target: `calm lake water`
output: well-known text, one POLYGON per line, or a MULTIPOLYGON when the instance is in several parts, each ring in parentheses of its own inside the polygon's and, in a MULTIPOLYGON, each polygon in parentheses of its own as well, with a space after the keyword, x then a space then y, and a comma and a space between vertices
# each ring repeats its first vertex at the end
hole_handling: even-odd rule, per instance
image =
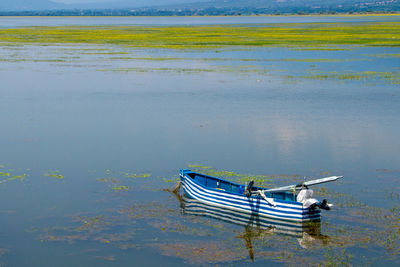
MULTIPOLYGON (((400 263, 399 181, 400 177, 400 48, 381 47, 367 48, 342 47, 335 50, 296 50, 284 48, 220 49, 205 51, 187 51, 140 49, 102 45, 0 46, 0 266, 68 266, 195 265, 318 265, 374 265, 383 264, 395 266, 400 263), (323 212, 321 223, 304 233, 296 234, 274 227, 262 230, 225 221, 191 210, 192 203, 163 190, 175 186, 180 168, 191 168, 206 172, 227 171, 224 176, 234 181, 246 175, 261 175, 272 178, 265 185, 280 186, 330 175, 345 175, 342 181, 314 187, 318 199, 327 198, 336 205, 330 212, 323 212)), ((125 18, 0 18, 0 27, 71 25, 128 25, 219 24, 295 22, 375 21, 399 20, 399 17, 328 17, 125 18)))

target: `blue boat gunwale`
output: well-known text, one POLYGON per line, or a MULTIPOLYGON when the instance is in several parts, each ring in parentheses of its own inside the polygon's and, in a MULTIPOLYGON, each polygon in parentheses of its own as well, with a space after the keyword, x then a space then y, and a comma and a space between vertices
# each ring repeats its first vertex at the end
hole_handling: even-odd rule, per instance
MULTIPOLYGON (((179 173, 183 176, 190 173, 196 174, 202 176, 208 177, 212 179, 214 179, 218 181, 222 181, 233 185, 240 186, 238 187, 243 186, 243 185, 233 182, 220 178, 196 172, 189 169, 181 169, 179 173)), ((200 183, 189 175, 186 176, 189 177, 191 181, 203 188, 209 190, 214 191, 219 193, 223 192, 234 195, 243 197, 244 196, 242 193, 238 193, 231 191, 224 191, 210 187, 204 185, 200 183)), ((290 204, 300 205, 304 205, 300 202, 295 201, 287 199, 281 199, 273 197, 273 194, 271 194, 275 202, 290 204)), ((251 198, 256 199, 262 198, 260 195, 253 195, 249 197, 251 198)), ((252 187, 256 189, 262 190, 268 188, 256 187, 252 187)), ((292 194, 294 199, 296 199, 297 195, 296 194, 292 194)))

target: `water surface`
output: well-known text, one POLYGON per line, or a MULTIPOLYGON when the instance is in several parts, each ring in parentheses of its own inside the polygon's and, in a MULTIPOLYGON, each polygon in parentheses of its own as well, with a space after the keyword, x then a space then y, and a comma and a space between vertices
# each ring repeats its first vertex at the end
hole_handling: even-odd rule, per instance
POLYGON ((77 25, 81 26, 106 25, 122 25, 126 26, 143 25, 160 26, 183 25, 203 25, 226 24, 249 24, 272 23, 316 23, 325 22, 329 23, 342 22, 370 22, 399 21, 398 16, 394 15, 370 16, 365 15, 363 16, 352 15, 340 16, 322 16, 236 16, 216 17, 210 16, 164 17, 140 17, 135 16, 131 17, 46 17, 0 17, 0 27, 8 28, 34 26, 68 26, 77 25))
MULTIPOLYGON (((102 45, 62 45, 54 46, 0 46, 0 198, 1 202, 0 263, 7 266, 55 265, 60 266, 116 265, 127 266, 133 262, 143 265, 194 265, 228 264, 279 265, 380 264, 395 265, 399 263, 399 209, 400 141, 399 48, 368 47, 331 51, 312 51, 281 48, 221 49, 206 51, 188 51, 141 49, 102 45), (323 213, 322 222, 299 234, 278 232, 279 228, 261 229, 198 214, 188 203, 163 189, 174 187, 180 168, 192 168, 203 172, 218 173, 232 180, 246 181, 252 174, 267 186, 279 186, 328 175, 345 175, 343 181, 318 187, 315 191, 318 198, 327 198, 337 205, 332 211, 323 213)), ((171 24, 259 23, 280 21, 287 18, 272 17, 235 18, 20 18, 0 18, 2 26, 11 27, 31 25, 171 24)), ((290 17, 293 22, 326 19, 318 17, 290 17)), ((327 17, 331 19, 354 19, 327 17)))

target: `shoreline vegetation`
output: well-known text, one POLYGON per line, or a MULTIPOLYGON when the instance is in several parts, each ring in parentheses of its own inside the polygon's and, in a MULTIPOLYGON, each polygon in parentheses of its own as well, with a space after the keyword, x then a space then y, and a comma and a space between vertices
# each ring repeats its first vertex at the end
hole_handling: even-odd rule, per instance
POLYGON ((229 47, 286 47, 300 49, 339 49, 343 46, 359 46, 400 47, 400 22, 360 22, 358 23, 294 23, 272 24, 230 25, 189 26, 71 26, 10 28, 0 29, 0 45, 31 44, 107 44, 143 48, 190 49, 211 49, 229 47))

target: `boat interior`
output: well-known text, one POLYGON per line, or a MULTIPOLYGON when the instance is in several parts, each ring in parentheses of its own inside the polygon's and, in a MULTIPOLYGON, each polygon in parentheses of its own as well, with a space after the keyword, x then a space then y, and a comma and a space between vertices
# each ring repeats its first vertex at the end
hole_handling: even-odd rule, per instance
MULTIPOLYGON (((187 175, 198 183, 206 187, 237 194, 243 195, 245 191, 246 186, 235 183, 214 177, 194 172, 186 172, 187 175)), ((292 193, 286 192, 279 192, 275 193, 266 193, 267 197, 276 199, 281 200, 291 201, 295 201, 296 195, 292 193)), ((260 187, 253 186, 251 191, 255 191, 265 189, 260 187)), ((255 197, 258 195, 252 195, 255 197)))

